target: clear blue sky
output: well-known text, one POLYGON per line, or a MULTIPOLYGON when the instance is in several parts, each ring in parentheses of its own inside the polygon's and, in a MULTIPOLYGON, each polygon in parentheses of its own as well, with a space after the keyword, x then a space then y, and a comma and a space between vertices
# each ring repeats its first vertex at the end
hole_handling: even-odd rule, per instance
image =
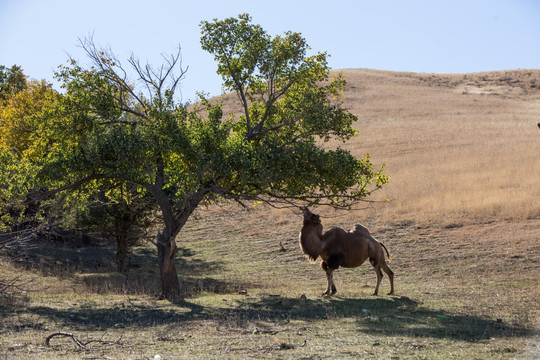
POLYGON ((334 69, 361 68, 436 73, 457 73, 526 68, 540 68, 540 0, 360 0, 340 1, 248 0, 244 1, 230 0, 145 0, 0 0, 0 64, 9 66, 19 64, 30 77, 52 81, 55 67, 66 62, 69 55, 82 61, 86 60, 77 45, 78 39, 93 33, 96 44, 111 48, 120 59, 127 59, 133 51, 142 61, 161 64, 160 53, 172 53, 179 44, 182 48, 183 65, 190 67, 182 86, 182 97, 184 101, 194 98, 195 91, 204 91, 217 96, 221 91, 221 80, 215 73, 216 66, 211 56, 200 49, 200 21, 235 16, 246 11, 273 36, 289 30, 302 33, 315 52, 326 51, 331 55, 330 64, 334 69))

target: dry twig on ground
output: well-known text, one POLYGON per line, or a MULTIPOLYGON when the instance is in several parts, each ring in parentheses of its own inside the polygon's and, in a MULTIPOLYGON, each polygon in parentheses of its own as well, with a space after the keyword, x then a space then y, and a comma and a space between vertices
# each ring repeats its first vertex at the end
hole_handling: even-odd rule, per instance
POLYGON ((64 336, 69 337, 73 340, 76 345, 86 351, 92 351, 84 345, 81 341, 76 338, 73 334, 64 332, 56 332, 54 333, 53 333, 48 336, 47 337, 45 341, 46 346, 50 346, 50 341, 53 337, 58 336, 64 336))
POLYGON ((87 345, 94 342, 97 343, 105 344, 109 345, 114 344, 121 345, 120 341, 121 338, 116 341, 112 341, 102 340, 102 338, 98 339, 99 340, 92 339, 83 343, 83 342, 76 338, 74 334, 65 332, 55 332, 49 335, 48 335, 45 341, 46 346, 50 346, 50 342, 53 337, 57 336, 61 336, 70 337, 77 346, 82 349, 86 351, 93 351, 87 345))

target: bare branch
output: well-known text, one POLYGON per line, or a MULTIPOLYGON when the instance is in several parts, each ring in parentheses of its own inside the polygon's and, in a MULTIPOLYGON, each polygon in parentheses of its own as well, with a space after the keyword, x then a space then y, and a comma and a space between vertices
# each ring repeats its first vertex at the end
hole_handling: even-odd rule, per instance
POLYGON ((78 347, 86 351, 90 351, 92 350, 87 347, 71 333, 63 332, 55 332, 46 337, 45 342, 46 346, 50 346, 50 341, 53 337, 57 336, 61 336, 70 337, 78 347))
POLYGON ((31 279, 23 282, 20 281, 22 275, 20 275, 8 280, 0 279, 0 296, 5 298, 20 294, 27 292, 23 287, 23 286, 27 285, 35 279, 31 279))
MULTIPOLYGON (((81 46, 85 51, 97 69, 101 71, 105 79, 120 88, 120 94, 113 94, 121 110, 144 118, 144 114, 138 111, 128 102, 128 98, 133 98, 146 114, 148 107, 147 103, 141 95, 136 92, 135 88, 128 78, 127 72, 118 59, 110 49, 98 49, 95 44, 92 37, 79 40, 81 46)), ((162 103, 168 90, 173 96, 180 82, 184 77, 189 68, 182 68, 181 61, 181 47, 178 46, 177 51, 171 55, 162 54, 165 63, 158 68, 154 68, 150 64, 142 65, 139 59, 133 54, 129 57, 128 62, 137 75, 139 83, 142 83, 146 91, 147 98, 152 102, 156 97, 162 103), (180 74, 175 74, 178 70, 180 74)))
POLYGON ((99 343, 109 345, 123 345, 120 343, 121 337, 118 340, 114 341, 103 340, 103 336, 99 339, 92 339, 84 343, 77 338, 74 334, 65 332, 54 332, 46 337, 45 341, 45 345, 49 347, 50 346, 50 342, 52 338, 58 336, 62 336, 71 338, 76 345, 83 350, 91 352, 93 350, 86 345, 93 343, 99 343))
POLYGON ((174 94, 179 83, 184 77, 189 67, 183 69, 181 63, 181 47, 178 46, 177 52, 169 55, 163 54, 161 55, 167 65, 162 64, 158 69, 153 68, 150 64, 142 65, 139 59, 133 54, 130 57, 128 61, 138 75, 139 81, 143 83, 151 100, 156 96, 161 102, 165 92, 164 88, 168 86, 168 90, 174 94), (179 75, 175 75, 175 69, 179 69, 180 73, 179 75))
MULTIPOLYGON (((122 67, 121 63, 110 49, 98 49, 95 44, 92 37, 81 39, 79 39, 79 44, 87 54, 87 56, 91 59, 93 64, 100 70, 105 78, 110 82, 117 85, 121 91, 115 98, 121 110, 128 112, 143 118, 145 116, 127 103, 125 93, 129 94, 142 108, 146 110, 146 105, 142 98, 135 92, 133 87, 129 83, 126 70, 122 67)), ((99 87, 97 91, 103 92, 99 87)))

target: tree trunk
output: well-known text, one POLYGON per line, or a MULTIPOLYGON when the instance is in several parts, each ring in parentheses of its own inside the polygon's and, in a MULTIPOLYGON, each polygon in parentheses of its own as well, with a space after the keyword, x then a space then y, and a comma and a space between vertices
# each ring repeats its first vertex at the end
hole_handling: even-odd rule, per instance
POLYGON ((165 230, 158 234, 157 242, 158 256, 158 260, 160 272, 162 291, 161 297, 173 301, 177 301, 182 299, 179 282, 174 259, 177 249, 174 237, 168 235, 169 231, 165 230))
POLYGON ((162 212, 164 222, 165 226, 163 231, 158 234, 157 238, 158 260, 159 265, 162 289, 161 298, 168 299, 174 302, 182 299, 182 295, 175 265, 175 256, 177 251, 176 236, 186 223, 188 219, 209 191, 209 189, 203 187, 197 191, 187 196, 183 209, 175 214, 168 197, 163 191, 163 177, 162 170, 158 165, 158 173, 155 185, 149 184, 145 185, 155 198, 162 212))
POLYGON ((117 263, 118 271, 122 273, 126 271, 127 265, 128 243, 127 234, 123 233, 118 235, 117 236, 117 263))

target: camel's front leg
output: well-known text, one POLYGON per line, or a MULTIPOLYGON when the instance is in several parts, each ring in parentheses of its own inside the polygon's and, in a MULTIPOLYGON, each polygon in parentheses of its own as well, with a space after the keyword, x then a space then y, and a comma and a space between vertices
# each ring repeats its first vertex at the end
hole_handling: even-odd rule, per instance
POLYGON ((326 262, 327 261, 322 261, 321 264, 322 269, 325 271, 327 278, 327 288, 323 294, 323 296, 329 296, 334 295, 337 291, 335 285, 333 281, 333 269, 330 268, 326 262))

